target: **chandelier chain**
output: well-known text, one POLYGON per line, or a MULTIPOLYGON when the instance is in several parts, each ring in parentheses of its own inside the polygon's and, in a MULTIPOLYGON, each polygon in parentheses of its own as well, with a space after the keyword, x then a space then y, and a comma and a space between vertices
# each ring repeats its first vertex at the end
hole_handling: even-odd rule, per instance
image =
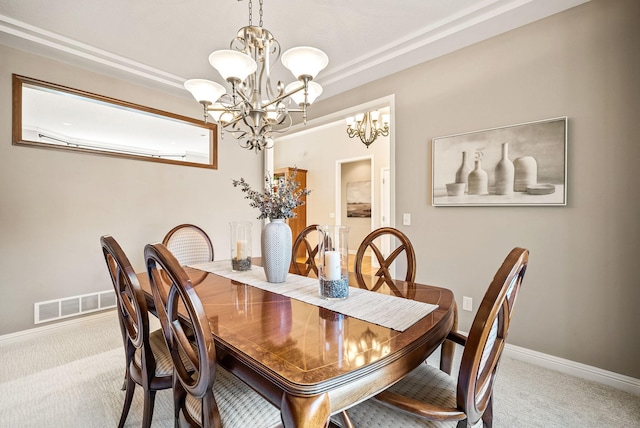
MULTIPOLYGON (((259 27, 263 27, 263 0, 259 0, 259 27)), ((249 24, 251 27, 252 23, 252 11, 253 5, 252 0, 249 0, 249 24)))

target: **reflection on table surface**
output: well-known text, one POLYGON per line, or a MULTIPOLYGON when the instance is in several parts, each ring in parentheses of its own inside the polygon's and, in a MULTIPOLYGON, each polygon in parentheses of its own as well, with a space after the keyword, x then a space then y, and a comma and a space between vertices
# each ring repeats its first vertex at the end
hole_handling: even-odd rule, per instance
MULTIPOLYGON (((220 363, 258 390, 279 408, 287 396, 306 397, 311 401, 318 399, 329 400, 328 411, 334 413, 352 404, 366 382, 366 394, 372 394, 394 382, 401 376, 416 366, 440 345, 453 324, 453 293, 447 289, 420 284, 399 281, 381 286, 375 291, 396 296, 399 291, 416 300, 439 305, 437 309, 403 332, 383 327, 216 275, 191 268, 185 268, 208 316, 216 344, 220 363)), ((146 274, 138 274, 141 284, 150 301, 150 288, 146 274)), ((306 423, 296 419, 295 426, 306 423)))

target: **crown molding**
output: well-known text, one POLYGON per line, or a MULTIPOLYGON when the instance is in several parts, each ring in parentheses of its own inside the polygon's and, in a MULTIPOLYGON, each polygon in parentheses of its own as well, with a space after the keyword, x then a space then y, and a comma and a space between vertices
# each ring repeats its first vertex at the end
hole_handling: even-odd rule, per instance
MULTIPOLYGON (((18 45, 28 51, 45 54, 50 53, 60 53, 78 58, 83 61, 98 66, 98 69, 109 69, 116 70, 164 85, 176 88, 183 89, 183 82, 187 79, 89 45, 6 16, 0 14, 0 32, 15 39, 13 43, 6 43, 10 46, 18 45)), ((4 41, 0 37, 0 42, 4 41)))
MULTIPOLYGON (((367 46, 362 55, 348 62, 322 71, 319 80, 324 88, 323 97, 327 98, 413 66, 471 45, 589 1, 585 0, 484 0, 471 2, 471 6, 443 20, 432 23, 413 33, 378 48, 367 46)), ((80 63, 87 68, 109 75, 116 74, 125 78, 136 78, 167 89, 183 91, 184 78, 101 49, 86 44, 0 14, 0 43, 53 58, 63 58, 72 63, 80 63)))

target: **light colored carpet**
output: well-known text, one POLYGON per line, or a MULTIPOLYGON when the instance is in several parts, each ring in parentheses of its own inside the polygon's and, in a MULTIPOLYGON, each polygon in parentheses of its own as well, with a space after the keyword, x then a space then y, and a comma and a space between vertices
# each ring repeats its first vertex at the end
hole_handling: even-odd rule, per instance
MULTIPOLYGON (((0 427, 83 427, 116 427, 119 419, 125 392, 121 390, 124 372, 124 356, 116 315, 113 311, 111 316, 103 317, 97 321, 43 337, 20 340, 0 346, 0 427)), ((502 362, 494 393, 494 424, 495 428, 528 427, 558 428, 585 427, 640 427, 640 397, 592 382, 505 357, 502 362)), ((170 391, 160 391, 157 395, 152 427, 173 427, 172 399, 170 391)), ((127 421, 126 427, 141 427, 142 395, 138 386, 127 421)), ((437 356, 428 360, 437 365, 437 356)))

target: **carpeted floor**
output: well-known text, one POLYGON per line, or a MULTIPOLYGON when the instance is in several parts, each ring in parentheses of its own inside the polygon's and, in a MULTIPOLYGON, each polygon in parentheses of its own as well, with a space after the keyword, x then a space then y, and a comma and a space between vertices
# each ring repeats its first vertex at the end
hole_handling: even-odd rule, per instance
MULTIPOLYGON (((117 426, 125 393, 121 389, 124 372, 124 354, 115 312, 91 322, 43 337, 19 340, 0 346, 0 427, 32 427, 63 428, 113 427, 117 426)), ((535 365, 504 357, 500 369, 494 393, 494 424, 495 428, 530 427, 552 428, 591 427, 640 427, 640 396, 626 393, 613 388, 539 367, 535 365)), ((152 427, 173 427, 171 390, 157 393, 152 427)), ((142 396, 138 387, 126 426, 137 427, 141 426, 142 396)))

